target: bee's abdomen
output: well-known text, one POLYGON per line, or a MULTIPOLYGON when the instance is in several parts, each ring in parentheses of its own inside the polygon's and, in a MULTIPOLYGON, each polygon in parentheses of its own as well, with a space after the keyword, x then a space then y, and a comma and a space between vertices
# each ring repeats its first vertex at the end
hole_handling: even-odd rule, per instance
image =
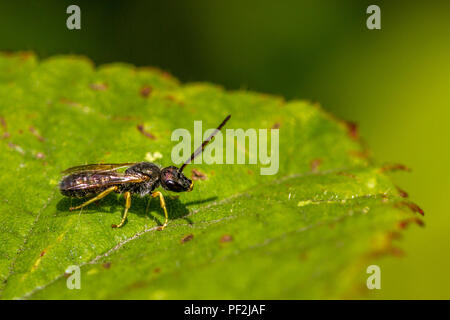
POLYGON ((78 173, 76 174, 68 175, 61 180, 59 187, 61 194, 65 196, 79 198, 88 196, 96 194, 101 192, 105 190, 114 185, 118 177, 113 174, 106 175, 104 174, 78 173))

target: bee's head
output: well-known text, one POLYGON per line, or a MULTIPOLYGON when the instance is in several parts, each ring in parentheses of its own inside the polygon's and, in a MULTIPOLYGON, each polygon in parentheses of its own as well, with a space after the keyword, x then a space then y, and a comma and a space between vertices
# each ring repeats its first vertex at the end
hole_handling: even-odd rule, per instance
POLYGON ((176 192, 181 192, 192 191, 193 187, 193 181, 189 179, 181 172, 180 172, 178 168, 174 166, 170 166, 162 169, 160 177, 161 184, 163 188, 169 191, 176 192))
POLYGON ((198 155, 202 153, 204 148, 221 129, 230 118, 232 115, 228 115, 222 122, 200 146, 192 153, 191 157, 186 160, 180 168, 173 166, 167 167, 161 170, 160 175, 160 182, 163 188, 169 191, 177 192, 181 192, 192 191, 193 187, 193 181, 184 176, 182 172, 184 168, 194 160, 198 155))

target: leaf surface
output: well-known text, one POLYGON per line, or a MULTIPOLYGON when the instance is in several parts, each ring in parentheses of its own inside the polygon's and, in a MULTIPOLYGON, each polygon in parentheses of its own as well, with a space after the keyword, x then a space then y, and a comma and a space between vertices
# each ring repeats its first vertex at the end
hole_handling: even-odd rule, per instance
MULTIPOLYGON (((111 64, 96 68, 85 58, 70 56, 55 57, 39 62, 33 54, 18 53, 0 56, 0 116, 2 121, 0 147, 0 193, 0 294, 3 299, 20 298, 151 299, 228 298, 232 299, 331 298, 360 295, 358 280, 373 257, 392 251, 392 236, 407 220, 420 222, 382 169, 370 162, 353 128, 326 113, 319 107, 303 101, 285 101, 281 98, 247 91, 228 92, 219 87, 206 83, 181 84, 166 72, 123 64, 111 64), (124 198, 114 194, 79 211, 69 212, 68 207, 82 202, 63 197, 57 189, 62 170, 89 163, 121 163, 153 160, 162 167, 171 165, 171 151, 176 142, 171 140, 171 133, 179 127, 194 132, 194 120, 203 120, 203 130, 216 127, 227 114, 233 114, 225 128, 260 129, 279 128, 279 169, 276 175, 260 175, 261 164, 191 164, 184 170, 188 176, 197 175, 194 191, 177 196, 164 192, 171 222, 163 232, 155 229, 164 219, 157 200, 133 197, 127 223, 121 229, 112 229, 111 224, 119 223, 123 210, 124 198), (67 290, 65 270, 72 265, 81 267, 81 290, 67 290)), ((248 156, 252 149, 238 143, 234 150, 248 156)))

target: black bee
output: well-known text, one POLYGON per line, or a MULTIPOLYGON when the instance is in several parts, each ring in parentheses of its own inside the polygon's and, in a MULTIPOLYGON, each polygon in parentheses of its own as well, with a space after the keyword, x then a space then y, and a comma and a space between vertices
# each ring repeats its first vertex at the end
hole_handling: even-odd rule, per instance
POLYGON ((107 195, 112 192, 123 194, 125 198, 125 209, 123 217, 121 221, 118 225, 113 224, 112 227, 117 228, 122 226, 126 220, 128 211, 131 205, 131 194, 137 194, 142 197, 149 194, 153 197, 159 197, 161 206, 165 215, 165 221, 163 225, 159 227, 159 231, 163 229, 167 226, 168 220, 168 215, 163 194, 159 191, 153 191, 160 186, 166 190, 174 192, 188 192, 193 190, 193 181, 185 176, 182 171, 195 157, 201 153, 206 146, 231 117, 229 114, 217 128, 194 152, 188 160, 179 168, 171 166, 160 169, 157 165, 148 162, 109 164, 90 164, 73 167, 63 171, 64 176, 59 184, 59 188, 62 195, 70 197, 81 198, 89 196, 96 196, 78 206, 69 208, 70 211, 82 208, 87 205, 103 198, 107 195), (123 173, 116 171, 123 168, 127 168, 123 173))

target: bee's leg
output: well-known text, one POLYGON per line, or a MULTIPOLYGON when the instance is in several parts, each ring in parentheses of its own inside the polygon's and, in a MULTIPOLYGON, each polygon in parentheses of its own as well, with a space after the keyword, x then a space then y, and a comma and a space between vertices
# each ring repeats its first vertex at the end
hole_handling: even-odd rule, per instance
POLYGON ((157 191, 153 193, 150 195, 154 198, 159 196, 160 201, 160 205, 164 212, 165 216, 165 221, 163 225, 158 228, 158 230, 162 230, 167 226, 168 222, 168 215, 164 198, 161 192, 157 191))
POLYGON ((111 227, 114 228, 120 228, 124 223, 127 217, 128 209, 130 208, 131 204, 131 196, 130 192, 125 192, 124 195, 126 203, 125 204, 125 209, 123 217, 119 225, 112 224, 111 227))
POLYGON ((102 192, 95 197, 89 200, 78 206, 69 208, 70 211, 76 210, 84 207, 91 203, 101 199, 108 195, 110 193, 117 190, 118 187, 116 186, 112 186, 114 187, 111 187, 102 192))

